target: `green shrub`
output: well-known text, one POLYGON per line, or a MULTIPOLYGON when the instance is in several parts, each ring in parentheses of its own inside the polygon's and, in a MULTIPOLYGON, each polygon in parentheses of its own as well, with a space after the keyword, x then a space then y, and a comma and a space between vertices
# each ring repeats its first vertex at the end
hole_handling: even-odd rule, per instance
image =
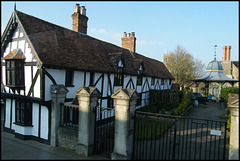
POLYGON ((227 103, 228 101, 229 93, 238 94, 239 94, 239 87, 226 87, 221 89, 221 95, 220 93, 221 98, 223 98, 227 103))
POLYGON ((160 112, 162 114, 166 114, 165 110, 164 109, 163 107, 160 112))
POLYGON ((176 110, 176 114, 177 116, 181 115, 181 114, 184 110, 184 104, 180 104, 176 110))
POLYGON ((176 116, 176 112, 175 109, 173 109, 170 111, 170 115, 176 116))

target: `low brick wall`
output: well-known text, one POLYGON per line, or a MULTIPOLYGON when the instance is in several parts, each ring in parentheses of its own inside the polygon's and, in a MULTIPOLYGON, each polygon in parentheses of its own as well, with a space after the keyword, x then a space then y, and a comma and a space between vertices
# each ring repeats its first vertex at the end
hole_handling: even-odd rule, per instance
POLYGON ((78 134, 76 130, 69 129, 61 127, 60 127, 57 132, 58 138, 58 145, 64 148, 71 149, 71 150, 75 150, 75 146, 77 145, 78 141, 78 134))

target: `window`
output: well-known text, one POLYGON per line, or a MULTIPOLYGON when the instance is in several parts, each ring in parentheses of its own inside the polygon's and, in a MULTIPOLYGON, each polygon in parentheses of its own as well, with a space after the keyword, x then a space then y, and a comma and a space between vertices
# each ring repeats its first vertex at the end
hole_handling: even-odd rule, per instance
POLYGON ((152 78, 151 83, 151 85, 154 85, 155 83, 155 78, 152 78))
POLYGON ((142 102, 142 93, 138 93, 139 95, 139 99, 137 101, 137 106, 140 106, 142 102))
POLYGON ((123 84, 123 80, 122 67, 118 67, 117 70, 118 73, 115 74, 114 79, 114 86, 122 86, 123 84))
POLYGON ((73 82, 74 75, 74 71, 66 70, 65 86, 68 87, 74 87, 73 82))
POLYGON ((6 83, 8 87, 14 87, 23 88, 25 86, 24 79, 24 60, 20 59, 13 59, 9 60, 6 60, 6 83))
POLYGON ((164 79, 161 79, 161 85, 164 85, 164 79))
POLYGON ((142 75, 138 75, 137 78, 137 85, 142 85, 142 75))
POLYGON ((94 73, 92 72, 90 72, 90 79, 89 86, 94 86, 94 73))
POLYGON ((27 102, 22 100, 20 101, 21 100, 16 100, 15 106, 16 112, 16 116, 15 114, 16 119, 14 120, 16 120, 16 124, 25 125, 25 126, 30 125, 32 125, 32 104, 31 102, 27 102))

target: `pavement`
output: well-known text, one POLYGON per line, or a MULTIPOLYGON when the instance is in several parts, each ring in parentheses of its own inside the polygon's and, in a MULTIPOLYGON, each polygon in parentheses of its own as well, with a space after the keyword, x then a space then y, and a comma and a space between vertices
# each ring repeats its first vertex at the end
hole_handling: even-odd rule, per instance
MULTIPOLYGON (((94 154, 87 157, 83 155, 78 154, 73 150, 66 149, 61 147, 52 147, 48 145, 31 140, 22 140, 17 138, 12 134, 2 131, 3 113, 3 109, 1 106, 1 160, 46 160, 101 160, 109 160, 109 158, 105 158, 101 156, 95 155, 94 154)), ((226 120, 225 115, 226 109, 220 107, 219 103, 207 102, 206 106, 200 103, 198 107, 192 107, 183 115, 187 117, 202 118, 212 120, 226 120)))
POLYGON ((206 102, 206 106, 205 104, 199 104, 198 107, 193 107, 188 110, 183 116, 186 117, 200 118, 204 119, 213 120, 222 121, 226 121, 226 108, 220 107, 220 103, 212 102, 206 102))
POLYGON ((2 104, 1 107, 1 160, 110 160, 107 158, 105 158, 101 156, 95 155, 90 155, 87 157, 83 155, 81 155, 77 153, 73 150, 66 149, 62 147, 53 147, 49 145, 37 142, 38 141, 28 140, 23 140, 16 138, 14 134, 10 134, 10 133, 3 131, 3 124, 4 112, 2 104))

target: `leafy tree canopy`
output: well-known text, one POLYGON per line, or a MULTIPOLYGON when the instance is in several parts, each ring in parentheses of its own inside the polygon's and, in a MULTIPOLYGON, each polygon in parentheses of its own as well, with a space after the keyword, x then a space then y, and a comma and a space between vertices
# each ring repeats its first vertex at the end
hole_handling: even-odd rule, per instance
POLYGON ((179 83, 183 90, 184 85, 191 82, 191 78, 199 77, 203 75, 205 67, 203 66, 205 66, 201 61, 196 59, 182 47, 178 45, 174 52, 170 52, 166 65, 168 69, 174 77, 176 82, 179 83))

